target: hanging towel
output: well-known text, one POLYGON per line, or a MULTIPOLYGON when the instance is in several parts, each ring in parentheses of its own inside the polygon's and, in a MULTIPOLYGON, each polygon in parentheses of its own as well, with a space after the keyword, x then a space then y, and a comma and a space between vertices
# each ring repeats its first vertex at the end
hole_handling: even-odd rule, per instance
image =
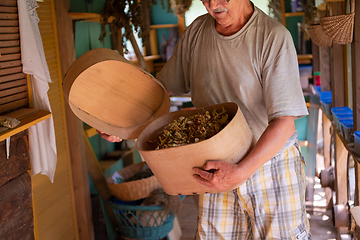
MULTIPOLYGON (((37 15, 36 8, 39 6, 35 0, 17 0, 18 6, 20 32, 21 56, 23 67, 23 72, 31 76, 33 98, 34 108, 43 110, 52 111, 47 93, 49 89, 50 75, 46 60, 41 37, 38 25, 39 19, 37 15)), ((57 155, 54 125, 52 115, 50 118, 39 123, 29 128, 29 137, 30 155, 32 170, 32 175, 39 174, 45 174, 53 183, 57 160, 57 155)))

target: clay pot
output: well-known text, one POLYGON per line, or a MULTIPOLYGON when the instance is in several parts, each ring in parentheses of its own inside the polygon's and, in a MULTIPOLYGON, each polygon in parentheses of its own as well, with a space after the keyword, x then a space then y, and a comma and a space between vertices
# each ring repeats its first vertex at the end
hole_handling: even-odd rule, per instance
POLYGON ((349 203, 345 203, 347 204, 342 204, 334 205, 333 208, 332 212, 333 214, 333 223, 335 228, 344 227, 345 227, 349 228, 351 224, 351 220, 350 207, 349 203))
POLYGON ((88 51, 78 58, 71 66, 64 77, 63 84, 63 92, 74 114, 84 122, 96 129, 111 135, 115 135, 125 139, 133 139, 137 138, 142 130, 152 121, 162 115, 168 113, 170 106, 170 99, 167 92, 157 80, 153 76, 142 70, 111 49, 105 48, 99 48, 88 51))
POLYGON ((334 174, 334 170, 332 166, 327 169, 325 169, 321 170, 319 177, 320 179, 320 183, 323 188, 328 187, 334 191, 335 191, 335 185, 334 174))
POLYGON ((201 167, 205 164, 207 160, 221 160, 233 163, 237 163, 248 154, 251 149, 253 141, 253 135, 244 117, 237 104, 232 102, 228 103, 214 105, 201 109, 183 110, 169 113, 160 117, 147 126, 140 135, 137 142, 137 147, 139 151, 160 183, 165 192, 170 195, 188 195, 218 192, 213 189, 210 189, 196 182, 193 176, 193 167, 201 167), (207 110, 211 113, 215 108, 220 110, 224 107, 229 116, 229 122, 225 128, 209 139, 195 143, 170 148, 155 150, 156 146, 155 140, 162 134, 165 126, 182 116, 191 116, 199 113, 203 113, 207 110))

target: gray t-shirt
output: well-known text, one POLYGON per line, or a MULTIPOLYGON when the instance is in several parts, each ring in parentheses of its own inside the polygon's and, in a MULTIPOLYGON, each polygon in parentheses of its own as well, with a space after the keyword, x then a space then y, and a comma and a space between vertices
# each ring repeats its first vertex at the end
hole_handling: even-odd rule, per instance
MULTIPOLYGON (((270 121, 278 116, 293 116, 297 118, 308 114, 306 105, 299 79, 299 72, 296 52, 290 32, 281 24, 268 16, 255 6, 254 12, 250 19, 240 31, 230 36, 222 36, 215 29, 215 20, 208 14, 198 17, 184 32, 179 40, 174 53, 157 77, 160 82, 170 91, 176 94, 191 93, 192 102, 196 107, 200 107, 227 102, 234 102, 238 104, 252 131, 257 141, 270 121)), ((296 132, 289 141, 293 142, 297 135, 296 132)))

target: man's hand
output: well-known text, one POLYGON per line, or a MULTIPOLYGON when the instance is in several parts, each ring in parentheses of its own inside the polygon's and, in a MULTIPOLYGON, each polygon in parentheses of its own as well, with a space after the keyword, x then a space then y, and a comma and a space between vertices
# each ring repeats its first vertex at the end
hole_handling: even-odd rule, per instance
POLYGON ((192 168, 195 173, 194 177, 199 183, 211 188, 222 191, 229 191, 245 182, 250 176, 240 171, 240 164, 233 164, 222 161, 216 161, 212 160, 207 162, 202 169, 198 168, 192 168))
POLYGON ((101 137, 110 142, 121 142, 123 139, 114 135, 109 135, 98 130, 96 130, 101 137))

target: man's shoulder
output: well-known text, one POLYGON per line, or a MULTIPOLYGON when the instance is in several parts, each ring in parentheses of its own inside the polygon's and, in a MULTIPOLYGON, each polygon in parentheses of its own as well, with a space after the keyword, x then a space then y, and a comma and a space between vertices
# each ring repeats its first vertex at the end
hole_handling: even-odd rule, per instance
POLYGON ((259 23, 260 24, 266 28, 267 28, 274 31, 287 31, 286 27, 281 23, 260 10, 258 10, 258 14, 257 15, 259 23))
POLYGON ((201 15, 196 18, 187 28, 192 29, 196 29, 200 27, 204 24, 210 19, 208 18, 213 18, 209 15, 211 14, 206 13, 206 14, 201 15))

